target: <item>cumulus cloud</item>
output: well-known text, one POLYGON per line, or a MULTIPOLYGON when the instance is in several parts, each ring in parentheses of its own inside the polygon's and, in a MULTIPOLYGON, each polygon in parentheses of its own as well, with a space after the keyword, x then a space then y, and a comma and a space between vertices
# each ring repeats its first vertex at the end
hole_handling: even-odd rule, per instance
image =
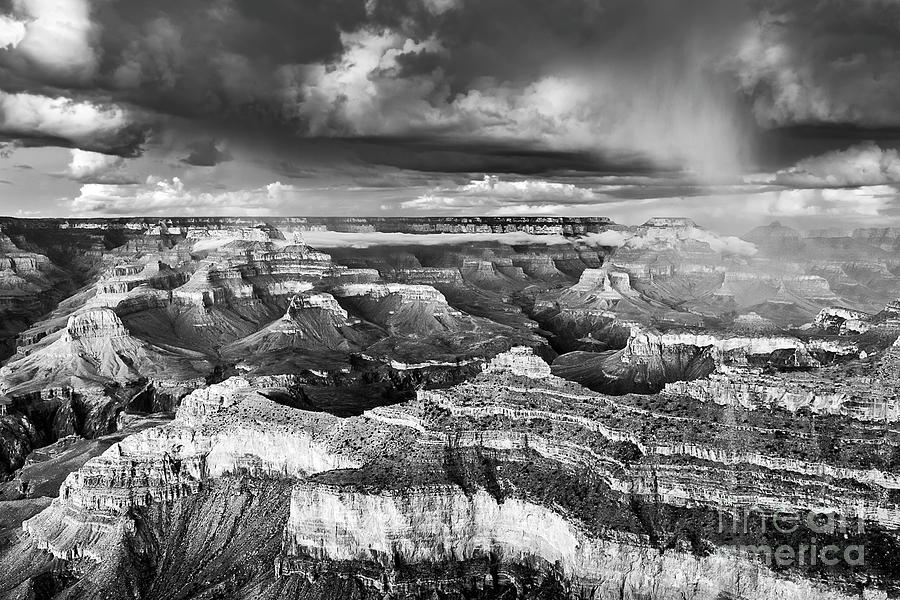
POLYGON ((68 204, 73 213, 117 215, 262 215, 276 214, 287 203, 296 198, 297 189, 277 182, 258 188, 218 192, 201 191, 189 189, 179 177, 164 179, 150 176, 143 184, 86 184, 81 187, 80 195, 68 204))
POLYGON ((755 245, 751 243, 734 236, 725 236, 719 235, 704 229, 695 228, 691 230, 690 238, 706 244, 714 251, 723 254, 728 254, 742 256, 754 256, 758 251, 755 245))
POLYGON ((14 48, 26 37, 26 28, 25 23, 9 16, 4 15, 0 15, 0 49, 5 49, 14 48))
POLYGON ((879 217, 896 202, 898 196, 897 191, 892 185, 874 185, 845 189, 794 189, 766 193, 761 195, 762 204, 770 215, 777 217, 831 217, 838 218, 879 217))
POLYGON ((419 42, 392 31, 365 29, 341 35, 343 50, 338 61, 282 69, 283 92, 287 109, 303 120, 312 135, 342 135, 403 134, 429 120, 439 120, 441 115, 428 101, 428 96, 440 92, 441 80, 430 76, 399 78, 402 68, 400 60, 430 52, 442 52, 442 47, 434 38, 419 42))
POLYGON ((103 149, 119 149, 124 151, 133 146, 140 133, 131 129, 132 122, 128 111, 117 105, 75 100, 68 98, 25 93, 7 93, 0 90, 0 133, 15 137, 56 138, 64 144, 73 144, 84 148, 103 149))
POLYGON ((67 168, 67 174, 74 179, 87 182, 117 182, 123 179, 121 170, 126 161, 122 157, 77 149, 72 149, 70 161, 67 168))
MULTIPOLYGON (((677 232, 677 240, 693 240, 707 245, 715 252, 732 255, 743 256, 754 256, 758 250, 754 244, 733 236, 721 235, 708 230, 697 227, 691 227, 677 232)), ((623 239, 616 245, 639 249, 655 246, 661 244, 669 245, 673 242, 670 230, 660 232, 654 229, 648 231, 638 232, 619 232, 623 239)), ((610 241, 615 241, 610 235, 610 241)))
POLYGON ((826 187, 872 186, 900 182, 900 155, 896 149, 883 149, 871 141, 844 149, 804 159, 795 166, 778 172, 774 180, 776 183, 795 186, 826 187))
POLYGON ((484 195, 507 198, 532 200, 537 199, 556 199, 574 202, 596 200, 597 196, 593 190, 568 183, 539 180, 522 180, 510 181, 502 180, 497 176, 486 175, 480 180, 474 180, 458 189, 463 194, 484 195))
POLYGON ((494 175, 485 175, 482 179, 472 180, 464 185, 436 188, 413 199, 400 202, 399 208, 411 210, 421 210, 476 211, 480 214, 555 214, 576 206, 593 205, 605 197, 590 188, 565 182, 536 179, 506 180, 494 175))
POLYGON ((601 232, 589 234, 580 238, 581 243, 592 246, 619 247, 624 245, 633 236, 626 231, 614 230, 610 230, 601 232))
POLYGON ((15 51, 41 70, 62 80, 87 81, 96 73, 99 57, 93 46, 97 33, 97 26, 91 17, 91 6, 88 0, 13 0, 13 7, 16 14, 21 16, 25 22, 25 34, 15 46, 15 51))
POLYGON ((646 77, 636 78, 626 75, 624 70, 610 71, 595 65, 590 70, 570 69, 524 81, 504 80, 492 75, 473 80, 465 90, 455 90, 452 69, 452 52, 438 36, 416 41, 396 31, 366 29, 342 35, 343 51, 338 60, 311 65, 300 65, 280 70, 286 107, 315 135, 374 135, 389 136, 428 135, 451 139, 472 139, 505 141, 562 151, 588 151, 605 150, 619 155, 640 154, 669 165, 685 165, 707 176, 729 176, 736 172, 742 149, 742 127, 730 101, 709 82, 702 65, 690 71, 666 63, 646 77))

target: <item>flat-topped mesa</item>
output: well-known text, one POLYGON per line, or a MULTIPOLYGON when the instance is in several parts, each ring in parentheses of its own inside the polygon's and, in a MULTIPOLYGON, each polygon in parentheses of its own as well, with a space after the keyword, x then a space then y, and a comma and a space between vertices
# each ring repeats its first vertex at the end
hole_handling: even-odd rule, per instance
POLYGON ((509 373, 534 379, 543 379, 551 376, 551 367, 541 357, 537 356, 532 348, 523 346, 517 346, 494 357, 484 368, 485 373, 509 373))
POLYGON ((185 284, 171 291, 173 302, 204 307, 225 305, 234 300, 241 301, 249 301, 253 299, 253 286, 244 281, 239 270, 227 264, 222 264, 207 262, 199 267, 185 284))
POLYGON ((160 289, 171 289, 184 283, 184 277, 170 268, 167 264, 157 261, 151 261, 145 264, 127 264, 114 266, 103 276, 97 284, 97 294, 125 294, 142 285, 147 285, 160 289))
POLYGON ((396 294, 404 300, 413 301, 447 303, 446 299, 440 291, 428 285, 417 285, 394 283, 379 284, 375 283, 372 284, 348 284, 338 286, 331 291, 336 297, 347 297, 364 296, 376 299, 381 299, 396 294))
POLYGON ((498 275, 497 267, 494 262, 487 260, 482 260, 475 258, 465 257, 460 267, 465 271, 471 271, 481 275, 494 276, 498 275))
POLYGON ((661 277, 670 277, 677 273, 678 268, 682 261, 674 253, 654 252, 648 253, 642 250, 623 247, 618 249, 611 259, 611 263, 619 270, 629 273, 633 277, 639 280, 650 280, 661 277))
POLYGON ((831 288, 828 282, 825 278, 814 275, 798 275, 800 276, 783 277, 782 281, 784 285, 788 290, 805 298, 819 301, 836 300, 837 296, 831 288))
POLYGON ((580 291, 600 290, 607 291, 611 290, 607 274, 607 270, 602 268, 587 268, 582 273, 577 284, 571 288, 580 291))
POLYGON ((441 284, 463 285, 464 281, 458 268, 426 267, 418 268, 404 268, 393 271, 392 275, 399 283, 427 285, 431 286, 441 284))
POLYGON ((512 258, 503 256, 474 257, 465 255, 459 264, 461 273, 466 281, 476 286, 501 287, 510 285, 514 287, 523 285, 527 278, 525 272, 521 266, 514 266, 512 258))
POLYGON ((635 329, 632 333, 622 355, 623 362, 629 362, 636 359, 659 359, 680 348, 693 348, 706 350, 717 364, 746 365, 759 360, 767 360, 777 354, 780 366, 788 368, 812 368, 822 366, 811 350, 825 350, 840 355, 855 355, 858 351, 855 345, 825 342, 808 344, 794 337, 773 335, 751 336, 731 336, 723 337, 707 334, 681 333, 660 333, 645 329, 635 329))
POLYGON ((638 295, 631 287, 630 277, 628 273, 621 271, 609 271, 604 268, 589 268, 584 270, 579 278, 579 282, 570 288, 574 292, 594 292, 604 299, 618 299, 624 296, 638 295))
POLYGON ((339 286, 351 284, 371 284, 380 282, 382 278, 378 270, 370 268, 348 268, 341 265, 334 265, 322 274, 321 280, 324 285, 339 286))
POLYGON ((799 248, 802 244, 801 233, 795 229, 784 226, 777 221, 767 225, 757 227, 740 237, 746 240, 754 243, 764 248, 781 249, 799 248))
POLYGON ((206 247, 208 257, 220 260, 232 259, 246 264, 245 269, 248 273, 257 271, 261 274, 265 273, 288 272, 292 269, 303 268, 323 268, 332 266, 332 255, 311 248, 304 244, 292 244, 277 240, 273 241, 230 240, 210 248, 208 244, 201 243, 194 246, 195 249, 206 247))
POLYGON ((523 272, 529 276, 539 278, 551 278, 562 277, 563 273, 558 269, 553 256, 549 253, 546 254, 534 252, 516 254, 511 259, 513 266, 521 268, 523 272))
POLYGON ((633 295, 638 294, 631 287, 631 283, 629 274, 625 272, 615 271, 611 271, 608 276, 609 278, 610 286, 615 290, 625 295, 633 295))
POLYGON ((696 224, 692 219, 679 217, 652 217, 640 227, 651 228, 697 228, 696 224))
POLYGON ((70 316, 63 334, 63 339, 67 341, 74 341, 82 339, 91 339, 122 337, 130 335, 118 315, 113 310, 106 308, 91 308, 70 316))
POLYGON ((286 318, 296 318, 300 312, 312 309, 317 309, 332 313, 345 322, 348 318, 348 314, 331 294, 325 293, 302 293, 292 297, 285 315, 286 318))
POLYGON ((264 223, 260 223, 252 227, 245 227, 224 225, 216 228, 208 225, 196 227, 188 227, 186 233, 186 239, 191 240, 214 239, 236 239, 250 241, 264 242, 272 240, 285 240, 284 235, 276 228, 264 223))

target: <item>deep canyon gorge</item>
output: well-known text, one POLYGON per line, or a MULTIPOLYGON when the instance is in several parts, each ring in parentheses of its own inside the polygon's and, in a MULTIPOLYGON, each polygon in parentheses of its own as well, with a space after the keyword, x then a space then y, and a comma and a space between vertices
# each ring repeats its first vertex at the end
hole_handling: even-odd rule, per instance
POLYGON ((805 233, 775 223, 729 238, 681 218, 655 218, 633 227, 600 217, 244 218, 0 219, 0 598, 563 598, 685 600, 894 598, 900 596, 900 227, 805 233), (833 566, 800 555, 811 543, 845 557, 833 566), (792 548, 793 561, 772 561, 763 549, 792 548), (809 517, 853 521, 850 528, 817 526, 809 517))

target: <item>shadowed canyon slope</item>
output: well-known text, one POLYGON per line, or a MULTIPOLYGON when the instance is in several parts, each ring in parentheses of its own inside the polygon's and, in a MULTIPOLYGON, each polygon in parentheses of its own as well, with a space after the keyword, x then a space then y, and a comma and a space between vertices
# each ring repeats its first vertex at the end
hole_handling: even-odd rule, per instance
POLYGON ((799 232, 777 224, 752 230, 742 238, 722 236, 681 218, 657 218, 632 228, 601 218, 471 218, 412 219, 212 218, 0 221, 0 598, 582 598, 655 599, 888 598, 900 594, 900 399, 900 237, 887 230, 858 230, 842 235, 799 232), (805 546, 808 558, 775 564, 759 549, 805 546), (835 566, 809 560, 811 539, 844 557, 835 566), (853 528, 819 528, 807 515, 842 515, 853 528), (798 517, 794 530, 774 526, 786 515, 798 517), (863 548, 862 562, 846 558, 863 548))

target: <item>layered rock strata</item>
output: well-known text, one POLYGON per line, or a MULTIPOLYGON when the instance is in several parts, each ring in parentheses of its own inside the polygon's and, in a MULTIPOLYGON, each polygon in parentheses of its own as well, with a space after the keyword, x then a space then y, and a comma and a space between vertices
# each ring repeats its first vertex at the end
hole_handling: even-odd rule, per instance
MULTIPOLYGON (((142 526, 139 508, 190 496, 227 474, 284 478, 294 482, 281 551, 274 564, 276 575, 314 579, 344 572, 380 593, 419 594, 435 590, 457 594, 471 586, 491 588, 527 586, 522 569, 538 566, 543 578, 555 571, 573 595, 674 598, 689 591, 696 598, 718 598, 724 593, 749 598, 849 598, 852 594, 841 576, 826 584, 769 570, 741 546, 732 546, 709 525, 699 527, 705 550, 696 552, 669 527, 674 514, 692 514, 702 521, 718 508, 731 512, 788 510, 849 512, 885 532, 900 528, 900 510, 884 493, 900 488, 900 478, 890 469, 858 468, 845 456, 818 456, 816 435, 753 420, 741 423, 722 413, 689 415, 649 405, 639 398, 612 399, 552 376, 531 350, 517 349, 494 360, 477 378, 447 390, 420 393, 414 402, 376 409, 348 420, 295 409, 269 399, 287 380, 249 381, 237 378, 195 392, 185 399, 174 422, 125 439, 69 477, 54 505, 24 525, 29 537, 61 559, 88 558, 101 564, 142 526)), ((865 448, 865 440, 842 442, 865 448)))

